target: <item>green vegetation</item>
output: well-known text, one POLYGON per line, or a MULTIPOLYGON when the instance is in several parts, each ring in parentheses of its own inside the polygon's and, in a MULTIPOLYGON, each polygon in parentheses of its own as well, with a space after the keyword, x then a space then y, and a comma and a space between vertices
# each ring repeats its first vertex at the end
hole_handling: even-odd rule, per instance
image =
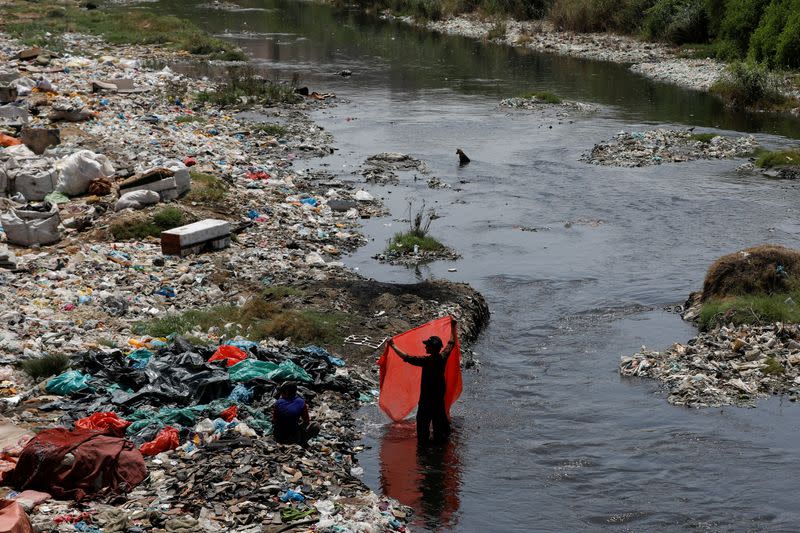
MULTIPOLYGON (((424 204, 421 209, 411 216, 410 229, 405 232, 396 233, 389 242, 387 248, 387 252, 400 253, 400 254, 413 252, 415 245, 422 251, 430 251, 434 252, 444 250, 445 246, 436 239, 429 235, 429 229, 433 219, 435 218, 435 212, 431 209, 426 212, 424 204)), ((409 214, 413 213, 413 205, 409 205, 409 214)))
POLYGON ((122 221, 113 223, 109 228, 116 241, 127 240, 140 240, 150 237, 159 237, 162 231, 177 227, 185 224, 184 215, 182 211, 175 207, 166 207, 154 213, 149 219, 130 221, 122 221))
POLYGON ((202 92, 196 94, 196 100, 201 103, 208 103, 220 106, 231 106, 240 105, 246 102, 261 104, 267 106, 283 103, 295 103, 301 99, 295 92, 295 85, 270 81, 256 75, 253 69, 249 67, 236 67, 228 69, 227 78, 224 83, 220 85, 216 91, 202 92))
MULTIPOLYGON (((253 297, 241 307, 226 305, 188 311, 134 324, 134 330, 137 334, 162 337, 172 334, 185 335, 197 330, 205 332, 214 327, 218 333, 229 337, 240 335, 252 340, 261 340, 271 337, 278 339, 291 338, 294 343, 340 343, 344 337, 343 331, 349 320, 348 314, 334 312, 325 312, 307 309, 297 310, 284 308, 278 302, 268 301, 263 297, 253 297)), ((287 287, 287 295, 293 290, 287 287)))
POLYGON ((755 108, 771 110, 779 110, 792 107, 796 104, 796 100, 788 98, 780 93, 778 89, 778 83, 774 75, 767 70, 764 66, 739 62, 733 62, 725 75, 710 88, 711 92, 721 97, 729 106, 737 108, 755 108))
POLYGON ((263 133, 267 135, 280 138, 286 136, 288 132, 287 128, 277 124, 264 123, 260 123, 254 127, 254 131, 257 132, 263 133))
POLYGON ((800 291, 795 292, 767 295, 748 295, 710 300, 703 305, 700 313, 698 327, 705 332, 719 325, 731 323, 736 325, 749 324, 761 325, 777 322, 800 323, 800 307, 795 302, 800 301, 800 291))
POLYGON ((58 45, 58 35, 68 32, 81 32, 99 35, 109 42, 115 44, 164 44, 193 54, 231 61, 243 61, 247 56, 235 46, 225 41, 209 36, 191 22, 172 16, 161 15, 141 7, 134 8, 110 5, 105 6, 101 9, 88 10, 73 6, 52 9, 52 3, 23 0, 13 0, 10 6, 3 6, 4 14, 0 28, 29 45, 41 46, 50 49, 58 45))
POLYGON ((711 56, 727 61, 746 60, 776 69, 800 68, 800 0, 356 0, 364 7, 390 10, 398 14, 411 15, 420 19, 435 20, 444 16, 472 12, 489 17, 513 17, 519 19, 548 18, 557 28, 579 32, 614 32, 682 45, 689 43, 704 57, 711 56))
POLYGON ((527 99, 534 99, 542 101, 547 103, 554 104, 558 104, 562 103, 562 99, 557 95, 551 92, 546 91, 537 92, 527 93, 520 95, 520 98, 527 99))
POLYGON ((690 138, 699 142, 707 144, 714 138, 718 136, 717 134, 709 133, 698 133, 696 134, 690 134, 690 138))
POLYGON ((781 151, 762 151, 757 154, 756 166, 763 168, 771 168, 776 166, 793 165, 800 165, 800 150, 785 150, 781 151))
POLYGON ((769 375, 773 375, 778 376, 785 374, 785 368, 779 361, 772 357, 765 358, 765 366, 761 369, 762 373, 769 375))
POLYGON ((227 196, 228 188, 224 181, 210 174, 192 171, 190 174, 192 182, 190 192, 186 195, 185 200, 191 202, 210 204, 218 203, 227 196))
POLYGON ((21 364, 22 370, 34 379, 39 380, 51 376, 59 375, 69 368, 69 359, 66 355, 60 354, 54 355, 47 355, 32 359, 25 360, 21 364))

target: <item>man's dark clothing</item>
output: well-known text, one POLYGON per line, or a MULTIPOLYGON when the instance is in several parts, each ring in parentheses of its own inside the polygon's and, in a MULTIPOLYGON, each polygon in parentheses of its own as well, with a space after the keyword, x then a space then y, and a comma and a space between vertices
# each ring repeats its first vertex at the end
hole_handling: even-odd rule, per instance
POLYGON ((416 418, 417 424, 417 436, 420 441, 427 441, 430 437, 430 426, 433 425, 433 439, 440 440, 446 438, 450 431, 450 423, 446 411, 444 398, 446 389, 445 376, 445 371, 447 360, 454 346, 448 344, 440 355, 430 355, 426 357, 407 357, 405 361, 422 369, 419 401, 416 418))
POLYGON ((276 442, 286 444, 301 444, 318 433, 318 427, 314 424, 310 424, 306 425, 307 411, 305 400, 297 395, 294 399, 290 400, 283 398, 277 399, 274 407, 273 430, 273 435, 276 442))

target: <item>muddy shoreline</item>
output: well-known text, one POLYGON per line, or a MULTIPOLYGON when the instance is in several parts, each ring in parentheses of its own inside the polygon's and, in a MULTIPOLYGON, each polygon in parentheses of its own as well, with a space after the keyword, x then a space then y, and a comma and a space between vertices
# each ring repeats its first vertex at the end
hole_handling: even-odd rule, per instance
MULTIPOLYGON (((342 390, 310 390, 312 417, 323 425, 322 437, 303 450, 276 446, 268 435, 241 446, 254 468, 263 461, 285 466, 263 472, 269 492, 235 497, 220 491, 201 506, 176 465, 195 462, 196 453, 184 448, 145 459, 150 475, 130 496, 124 510, 126 523, 162 531, 167 517, 186 517, 198 531, 254 531, 279 529, 286 506, 277 496, 302 485, 309 497, 300 507, 326 527, 376 527, 402 530, 411 511, 373 493, 359 479, 355 444, 360 436, 352 415, 378 385, 374 358, 383 339, 447 313, 459 319, 461 339, 468 347, 488 321, 489 309, 481 295, 465 284, 436 281, 407 285, 383 283, 363 278, 343 266, 340 256, 363 244, 358 218, 378 215, 384 209, 377 200, 358 201, 357 189, 326 174, 295 172, 293 161, 331 154, 331 137, 308 118, 310 110, 335 104, 335 95, 316 93, 290 104, 223 107, 195 101, 196 93, 220 91, 220 83, 181 75, 162 65, 186 62, 186 55, 160 46, 109 45, 97 37, 69 34, 62 36, 67 48, 37 65, 16 56, 26 46, 0 33, 0 63, 9 80, 31 78, 36 87, 46 79, 48 90, 34 90, 18 99, 29 112, 27 126, 61 130, 60 143, 33 159, 52 166, 82 149, 106 156, 114 169, 106 194, 78 194, 58 202, 60 242, 26 248, 0 242, 9 265, 0 275, 6 295, 0 307, 0 318, 13 327, 0 338, 0 353, 7 382, 2 405, 7 424, 39 430, 68 424, 87 413, 47 408, 55 398, 43 390, 49 379, 31 379, 15 363, 57 352, 80 362, 90 351, 121 356, 140 345, 160 355, 173 340, 159 341, 152 327, 165 326, 197 310, 216 310, 215 325, 195 324, 181 333, 200 350, 253 334, 254 327, 225 323, 224 314, 251 307, 300 324, 293 334, 302 336, 304 324, 314 325, 325 338, 295 338, 275 320, 256 323, 279 338, 263 333, 255 341, 264 349, 281 352, 293 345, 316 344, 345 360, 342 390), (227 221, 234 230, 230 247, 211 253, 185 257, 163 256, 157 237, 118 237, 123 229, 149 224, 168 208, 185 223, 211 218, 227 221), (191 169, 192 189, 187 195, 140 209, 116 211, 120 185, 169 159, 181 161, 191 169), (53 111, 68 94, 75 113, 89 113, 89 120, 69 123, 53 120, 53 111), (91 90, 95 79, 130 79, 136 92, 91 90), (347 211, 334 207, 334 200, 352 205, 347 211), (256 502, 254 508, 242 514, 235 509, 256 502), (150 516, 152 507, 160 508, 161 518, 150 516)), ((29 513, 34 524, 50 531, 55 516, 89 512, 88 524, 104 525, 99 513, 110 507, 97 501, 78 507, 69 502, 51 500, 29 513)), ((22 207, 12 199, 4 199, 4 212, 22 207)), ((467 367, 476 364, 464 350, 467 367)), ((14 136, 16 130, 8 125, 2 130, 14 136)), ((5 165, 15 157, 3 152, 5 165)), ((213 462, 213 451, 200 455, 213 462)))

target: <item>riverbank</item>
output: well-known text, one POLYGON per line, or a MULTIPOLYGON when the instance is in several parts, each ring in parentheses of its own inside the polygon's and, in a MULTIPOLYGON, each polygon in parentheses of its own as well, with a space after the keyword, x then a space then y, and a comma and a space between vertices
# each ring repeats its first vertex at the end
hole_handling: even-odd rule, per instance
MULTIPOLYGON (((444 282, 398 285, 367 281, 344 267, 339 257, 364 243, 358 221, 384 212, 381 204, 329 175, 296 171, 293 162, 332 153, 331 137, 309 119, 308 113, 336 100, 331 93, 261 80, 252 72, 233 69, 219 82, 177 74, 169 65, 181 64, 191 72, 192 55, 169 44, 112 44, 98 36, 65 33, 43 36, 37 50, 0 33, 0 77, 15 93, 1 116, 7 147, 0 150, 4 186, 11 196, 3 199, 3 213, 27 213, 25 203, 45 199, 56 206, 56 228, 48 232, 48 240, 29 247, 10 245, 11 231, 3 232, 0 317, 12 327, 0 335, 4 382, 2 407, 7 427, 36 430, 72 425, 75 420, 99 410, 112 410, 128 420, 149 421, 127 432, 137 446, 158 436, 166 424, 179 428, 179 449, 146 458, 147 478, 121 503, 105 498, 82 504, 51 499, 29 511, 35 526, 73 531, 72 521, 109 529, 112 521, 154 530, 243 531, 276 530, 302 520, 326 528, 403 530, 409 510, 373 493, 360 481, 353 414, 361 402, 374 401, 377 382, 375 354, 384 338, 446 313, 458 318, 463 342, 472 342, 489 317, 484 299, 469 286, 444 282), (209 398, 161 381, 162 370, 149 374, 147 388, 173 391, 165 396, 141 396, 128 380, 137 360, 158 369, 192 353, 206 359, 227 342, 258 362, 257 382, 244 382, 249 394, 209 398), (289 376, 300 380, 322 434, 306 448, 277 446, 268 435, 274 385, 289 376), (209 219, 226 222, 231 233, 222 250, 194 256, 163 255, 158 236, 163 229, 209 219), (90 386, 56 391, 49 369, 69 366, 90 386), (89 183, 58 183, 75 155, 93 174, 89 183), (240 411, 232 422, 218 418, 236 404, 240 411), (120 203, 120 188, 127 188, 134 202, 120 203), (219 452, 236 459, 220 465, 219 452), (290 374, 272 374, 278 363, 290 374), (165 413, 172 408, 181 412, 179 419, 165 413), (122 400, 115 388, 134 395, 122 400), (50 50, 46 37, 59 43, 50 50)), ((206 369, 224 381, 224 366, 206 369)), ((237 64, 218 62, 214 64, 223 73, 237 64)), ((25 2, 12 4, 24 14, 25 2)))
MULTIPOLYGON (((715 83, 723 79, 728 67, 727 63, 711 58, 682 57, 686 53, 680 48, 659 42, 648 42, 628 36, 609 33, 583 33, 568 31, 560 31, 548 20, 521 21, 510 18, 482 17, 476 14, 463 14, 450 16, 437 20, 423 20, 408 16, 396 16, 387 11, 380 16, 389 19, 393 19, 428 30, 450 35, 455 35, 533 50, 538 52, 553 53, 572 57, 625 64, 629 64, 632 71, 654 80, 694 90, 708 92, 715 83)), ((790 99, 800 99, 800 88, 788 73, 778 89, 790 99)), ((800 107, 793 107, 786 110, 796 115, 800 114, 800 107)))

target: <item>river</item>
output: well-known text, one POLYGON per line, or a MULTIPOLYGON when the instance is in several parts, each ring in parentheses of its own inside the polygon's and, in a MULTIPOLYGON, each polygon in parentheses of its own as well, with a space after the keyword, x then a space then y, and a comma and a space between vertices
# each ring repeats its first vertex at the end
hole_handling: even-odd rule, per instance
POLYGON ((670 406, 654 382, 623 379, 617 375, 618 360, 645 345, 658 349, 693 337, 695 330, 663 307, 679 303, 701 285, 708 264, 722 254, 766 241, 798 247, 800 192, 796 184, 735 172, 741 161, 705 161, 632 169, 590 166, 579 161, 580 155, 621 130, 696 126, 698 131, 750 131, 767 147, 783 146, 800 135, 800 121, 728 112, 710 96, 649 81, 617 65, 528 52, 460 38, 431 34, 341 8, 280 0, 244 0, 240 11, 205 10, 193 2, 165 2, 163 6, 239 43, 268 75, 287 79, 297 72, 312 90, 337 92, 339 105, 315 113, 313 118, 335 136, 336 155, 313 162, 346 180, 361 181, 353 172, 367 156, 384 151, 407 152, 423 160, 450 188, 429 190, 426 177, 401 176, 400 185, 368 187, 391 208, 393 216, 365 221, 364 230, 373 240, 346 261, 366 276, 395 283, 433 277, 468 282, 485 295, 493 313, 491 323, 475 347, 481 370, 465 372, 465 392, 454 408, 455 436, 448 448, 416 456, 413 425, 390 425, 374 405, 362 411, 367 449, 360 457, 365 481, 373 488, 416 508, 414 530, 474 532, 501 531, 794 531, 800 521, 796 495, 800 487, 800 407, 780 398, 761 401, 755 409, 730 408, 695 410, 670 406), (464 255, 459 261, 434 263, 417 270, 381 265, 371 258, 394 232, 402 230, 409 200, 424 199, 442 218, 433 221, 432 232, 464 255), (562 96, 600 105, 600 113, 560 124, 534 114, 498 109, 500 98, 534 90, 551 90, 562 96), (454 149, 463 148, 473 163, 459 169, 454 149), (354 72, 348 79, 336 74, 344 68, 354 72))

